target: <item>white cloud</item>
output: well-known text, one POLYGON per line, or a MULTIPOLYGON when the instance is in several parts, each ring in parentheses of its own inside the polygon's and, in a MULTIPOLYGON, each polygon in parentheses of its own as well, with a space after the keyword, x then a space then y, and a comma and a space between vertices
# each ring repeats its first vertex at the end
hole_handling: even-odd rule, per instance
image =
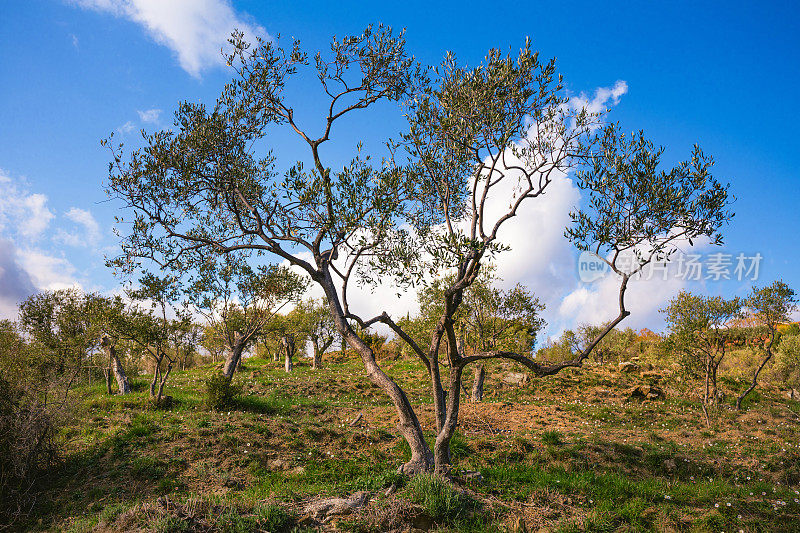
POLYGON ((227 40, 234 29, 243 31, 247 40, 254 43, 256 37, 270 38, 265 29, 234 10, 229 0, 74 0, 74 3, 83 8, 110 13, 115 16, 128 19, 141 25, 155 41, 171 49, 176 55, 179 63, 184 70, 195 77, 199 77, 202 72, 210 67, 223 65, 224 61, 221 54, 221 49, 227 46, 227 40))
POLYGON ((55 241, 75 247, 80 247, 93 246, 97 245, 100 239, 100 228, 90 211, 74 207, 72 207, 63 215, 78 226, 77 231, 68 231, 60 227, 54 237, 55 241))
POLYGON ((123 134, 128 134, 132 132, 135 128, 135 126, 132 121, 127 121, 122 125, 117 128, 118 131, 123 134))
POLYGON ((596 89, 594 96, 590 99, 588 95, 582 92, 577 96, 570 97, 570 102, 575 109, 585 108, 588 112, 597 114, 605 112, 610 107, 619 103, 621 96, 627 94, 628 90, 628 84, 623 80, 617 80, 613 87, 600 87, 596 89))
POLYGON ((78 37, 74 34, 69 34, 71 41, 72 44, 74 48, 79 49, 79 41, 78 37))
MULTIPOLYGON (((554 326, 563 329, 586 323, 598 325, 613 319, 618 315, 619 310, 618 297, 621 278, 609 271, 605 276, 592 283, 580 283, 571 291, 564 296, 556 311, 554 326)), ((625 296, 626 309, 632 314, 619 326, 639 329, 645 327, 653 328, 654 323, 660 322, 659 310, 682 289, 689 285, 689 280, 677 274, 677 263, 673 261, 668 264, 666 274, 655 270, 649 277, 646 269, 641 278, 634 276, 629 281, 625 296)), ((706 239, 700 239, 691 247, 685 239, 675 243, 683 253, 698 253, 711 245, 706 239)), ((574 276, 577 280, 577 269, 573 268, 574 276)))
POLYGON ((75 279, 76 269, 67 258, 50 255, 39 249, 22 249, 18 251, 20 263, 32 280, 38 290, 55 290, 69 288, 81 288, 81 284, 75 279))
POLYGON ((16 185, 4 171, 0 168, 0 232, 8 235, 15 234, 27 239, 38 239, 49 226, 55 215, 46 206, 48 199, 44 194, 30 193, 26 187, 16 185))
POLYGON ((139 110, 137 112, 139 116, 141 121, 147 123, 157 123, 159 119, 161 113, 161 109, 151 109, 143 111, 139 110))
POLYGON ((51 223, 57 216, 47 207, 48 199, 46 195, 30 192, 22 179, 13 179, 0 169, 0 317, 14 317, 20 301, 37 290, 50 290, 81 286, 76 277, 76 269, 67 257, 52 247, 53 243, 70 243, 83 246, 98 242, 100 238, 100 226, 89 211, 74 207, 68 210, 55 232, 51 230, 51 223), (63 221, 76 225, 76 231, 71 234, 65 233, 63 221))

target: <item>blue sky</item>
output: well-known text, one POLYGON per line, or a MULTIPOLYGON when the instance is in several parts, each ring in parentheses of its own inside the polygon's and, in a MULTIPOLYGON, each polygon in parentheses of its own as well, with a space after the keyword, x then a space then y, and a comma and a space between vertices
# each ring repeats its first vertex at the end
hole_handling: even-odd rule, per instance
MULTIPOLYGON (((331 36, 358 32, 371 22, 407 29, 408 48, 425 63, 437 63, 448 49, 469 65, 477 64, 489 48, 518 49, 528 35, 544 57, 555 56, 571 93, 593 99, 601 87, 627 86, 610 113, 627 130, 643 129, 657 143, 665 146, 667 163, 686 157, 695 141, 716 158, 715 174, 732 185, 736 217, 726 231, 726 251, 763 254, 759 283, 781 278, 800 290, 800 253, 797 243, 800 196, 800 138, 795 131, 800 119, 800 6, 795 2, 613 2, 507 2, 500 5, 471 2, 306 2, 302 3, 210 0, 6 0, 3 4, 0 74, 0 315, 12 316, 16 300, 33 290, 77 284, 88 290, 112 291, 117 284, 103 265, 103 254, 114 254, 113 216, 121 214, 115 204, 106 202, 102 187, 110 154, 98 142, 112 132, 133 146, 139 130, 166 127, 179 100, 212 102, 229 76, 216 54, 233 26, 246 29, 250 35, 300 39, 307 50, 325 49, 331 36)), ((574 257, 557 238, 560 226, 542 244, 522 249, 503 271, 506 283, 522 281, 546 296, 552 333, 577 321, 601 320, 608 307, 588 301, 603 300, 602 288, 580 285, 574 272, 574 257)), ((395 109, 386 108, 348 123, 345 133, 378 140, 394 134, 404 126, 395 109)), ((682 285, 671 284, 634 295, 642 310, 630 325, 660 328, 657 308, 682 285)), ((553 194, 554 207, 535 220, 557 227, 576 192, 568 187, 553 194)), ((750 282, 728 281, 688 284, 692 289, 742 295, 750 282)), ((309 121, 315 109, 314 87, 295 87, 298 106, 307 106, 309 121)), ((275 143, 287 159, 296 152, 284 137, 275 143)), ((347 142, 336 145, 331 157, 346 157, 347 142)), ((400 313, 413 304, 397 306, 400 313)))

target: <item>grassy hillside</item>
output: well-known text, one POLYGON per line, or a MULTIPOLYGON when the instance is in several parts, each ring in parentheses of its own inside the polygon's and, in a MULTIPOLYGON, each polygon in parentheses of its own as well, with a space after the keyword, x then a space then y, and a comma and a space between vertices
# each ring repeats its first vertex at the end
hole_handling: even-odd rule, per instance
MULTIPOLYGON (((169 409, 153 409, 146 397, 146 376, 132 379, 133 395, 108 397, 101 386, 78 389, 79 414, 64 434, 67 452, 61 469, 50 478, 26 529, 80 531, 308 531, 337 529, 357 531, 420 530, 487 531, 800 531, 800 405, 774 390, 761 390, 749 399, 744 413, 736 414, 729 404, 711 412, 712 426, 707 428, 693 385, 665 372, 619 373, 616 368, 592 366, 515 386, 501 381, 510 366, 488 365, 485 403, 465 403, 453 451, 459 481, 454 488, 422 476, 408 482, 394 473, 409 451, 395 426, 394 410, 382 393, 365 379, 358 360, 327 361, 325 369, 313 371, 304 360, 289 375, 276 363, 248 358, 234 380, 245 390, 234 408, 219 413, 204 406, 204 380, 217 369, 208 366, 173 374, 166 389, 175 400, 169 409), (322 497, 347 496, 358 491, 371 491, 371 503, 357 512, 323 521, 306 511, 308 504, 322 497), (630 400, 629 389, 640 384, 658 385, 667 393, 664 400, 630 400)), ((413 403, 430 404, 428 390, 416 361, 400 359, 385 362, 388 372, 404 384, 413 403)), ((422 423, 431 426, 432 410, 421 409, 422 423)), ((728 381, 729 392, 740 386, 728 381)))

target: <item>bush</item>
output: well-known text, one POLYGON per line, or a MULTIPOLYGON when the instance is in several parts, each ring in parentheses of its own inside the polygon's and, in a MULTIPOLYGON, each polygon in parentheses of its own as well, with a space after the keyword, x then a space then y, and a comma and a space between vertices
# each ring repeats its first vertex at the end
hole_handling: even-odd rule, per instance
POLYGON ((448 482, 440 477, 433 475, 421 474, 411 478, 407 488, 413 502, 422 505, 428 515, 435 521, 448 521, 463 517, 473 506, 473 500, 463 493, 458 491, 448 482))
POLYGON ((800 335, 783 335, 777 349, 775 369, 776 377, 784 384, 794 387, 800 385, 800 335))
POLYGON ((31 502, 35 501, 29 493, 43 473, 55 463, 58 457, 57 434, 63 420, 63 409, 56 404, 49 404, 39 399, 39 395, 20 384, 14 384, 0 376, 0 523, 10 525, 17 519, 24 517, 30 510, 31 502))
POLYGON ((206 402, 210 409, 222 409, 230 407, 235 404, 237 398, 242 392, 241 387, 233 384, 221 374, 217 374, 208 379, 206 383, 206 402))

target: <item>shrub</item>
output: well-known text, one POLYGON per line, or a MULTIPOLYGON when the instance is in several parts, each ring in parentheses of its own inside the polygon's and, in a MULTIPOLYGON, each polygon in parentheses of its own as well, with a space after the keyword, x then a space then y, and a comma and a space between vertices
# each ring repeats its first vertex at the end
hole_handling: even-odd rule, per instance
POLYGON ((43 473, 54 464, 58 457, 57 433, 63 421, 64 409, 57 404, 50 404, 40 399, 38 394, 22 385, 14 384, 0 376, 0 523, 11 525, 15 519, 25 516, 35 498, 31 498, 29 492, 43 473))
POLYGON ((221 374, 218 374, 213 376, 206 381, 206 402, 210 409, 223 409, 231 406, 235 403, 236 399, 241 393, 241 387, 233 384, 221 374))
POLYGON ((407 487, 407 491, 410 495, 412 500, 423 507, 428 515, 435 521, 447 521, 462 517, 468 512, 473 505, 473 500, 463 493, 458 491, 447 481, 435 475, 420 474, 411 479, 407 487))
POLYGON ((777 349, 775 369, 776 377, 782 382, 793 387, 800 385, 800 335, 783 335, 777 349))

